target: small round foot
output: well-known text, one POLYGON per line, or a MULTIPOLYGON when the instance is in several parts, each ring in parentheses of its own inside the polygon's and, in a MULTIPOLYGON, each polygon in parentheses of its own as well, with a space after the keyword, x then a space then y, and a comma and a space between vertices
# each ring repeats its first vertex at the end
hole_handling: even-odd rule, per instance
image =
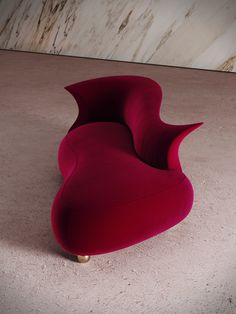
POLYGON ((90 256, 86 256, 78 255, 77 258, 79 263, 86 263, 90 260, 90 256))

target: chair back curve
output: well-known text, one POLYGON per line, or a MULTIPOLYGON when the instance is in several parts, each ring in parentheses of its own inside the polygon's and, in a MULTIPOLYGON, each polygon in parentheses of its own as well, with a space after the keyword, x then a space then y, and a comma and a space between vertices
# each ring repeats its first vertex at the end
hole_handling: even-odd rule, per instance
POLYGON ((182 171, 178 153, 180 142, 191 132, 200 126, 203 123, 199 123, 184 125, 174 125, 168 124, 161 120, 160 115, 160 109, 162 98, 162 91, 160 85, 150 78, 130 75, 124 76, 115 76, 98 78, 80 82, 65 87, 66 90, 70 92, 77 102, 79 109, 78 116, 69 131, 87 123, 98 122, 115 122, 123 124, 127 126, 132 134, 134 147, 139 158, 151 166, 165 170, 175 170, 182 171))

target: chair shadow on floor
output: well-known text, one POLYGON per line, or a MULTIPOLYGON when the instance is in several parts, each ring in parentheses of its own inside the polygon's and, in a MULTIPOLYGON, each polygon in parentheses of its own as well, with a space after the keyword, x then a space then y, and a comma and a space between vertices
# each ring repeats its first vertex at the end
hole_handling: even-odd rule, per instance
POLYGON ((46 119, 32 114, 18 113, 14 114, 10 113, 8 122, 12 128, 11 132, 6 131, 3 135, 2 147, 4 147, 4 152, 2 162, 0 188, 2 191, 1 196, 0 225, 0 241, 6 246, 13 250, 20 247, 24 250, 35 251, 45 254, 51 254, 60 255, 68 259, 75 261, 75 257, 63 252, 55 241, 51 228, 50 218, 52 202, 63 180, 57 165, 57 153, 60 141, 66 132, 65 128, 46 119))

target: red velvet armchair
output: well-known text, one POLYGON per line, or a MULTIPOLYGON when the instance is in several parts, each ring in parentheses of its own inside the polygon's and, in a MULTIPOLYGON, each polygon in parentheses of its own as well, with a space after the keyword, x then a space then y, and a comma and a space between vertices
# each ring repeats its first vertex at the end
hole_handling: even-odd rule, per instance
POLYGON ((64 250, 78 256, 80 262, 88 261, 89 256, 106 253, 121 249, 137 243, 156 235, 174 226, 187 216, 192 206, 193 200, 193 189, 191 183, 182 171, 178 155, 178 149, 181 142, 189 133, 199 127, 202 123, 178 126, 165 123, 160 119, 160 109, 162 94, 160 86, 154 81, 148 78, 136 76, 114 76, 95 79, 76 83, 65 88, 73 95, 79 106, 79 115, 60 145, 58 157, 60 170, 64 178, 64 182, 60 188, 53 202, 51 217, 53 231, 57 240, 64 250))

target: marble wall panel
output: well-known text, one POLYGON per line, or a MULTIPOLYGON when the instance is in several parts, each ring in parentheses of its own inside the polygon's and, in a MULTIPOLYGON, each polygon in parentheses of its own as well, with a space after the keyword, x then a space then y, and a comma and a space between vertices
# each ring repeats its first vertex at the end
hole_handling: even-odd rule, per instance
POLYGON ((236 71, 236 0, 0 0, 0 48, 41 52, 57 54, 149 63, 228 71, 236 71))

